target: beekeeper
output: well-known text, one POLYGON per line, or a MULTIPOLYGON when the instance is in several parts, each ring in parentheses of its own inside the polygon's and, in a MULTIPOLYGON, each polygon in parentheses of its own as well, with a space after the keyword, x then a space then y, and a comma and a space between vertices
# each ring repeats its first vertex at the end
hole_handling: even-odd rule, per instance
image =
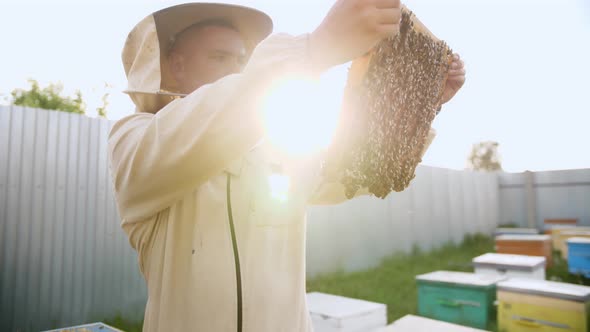
MULTIPOLYGON (((147 283, 148 293, 143 331, 267 332, 312 330, 305 299, 305 209, 307 204, 330 204, 345 200, 343 188, 338 184, 322 180, 318 163, 303 163, 292 167, 265 142, 259 104, 274 82, 298 76, 314 77, 331 67, 361 56, 384 38, 399 33, 400 0, 337 0, 319 27, 311 33, 295 36, 281 34, 270 36, 273 22, 265 13, 249 8, 225 4, 193 3, 175 6, 153 13, 138 23, 128 35, 122 54, 129 95, 137 107, 135 114, 119 120, 111 129, 108 145, 111 174, 123 229, 138 254, 139 268, 147 283), (268 179, 275 175, 289 177, 285 196, 278 197, 272 194, 268 179)), ((462 63, 457 59, 447 85, 448 101, 465 80, 462 63)))

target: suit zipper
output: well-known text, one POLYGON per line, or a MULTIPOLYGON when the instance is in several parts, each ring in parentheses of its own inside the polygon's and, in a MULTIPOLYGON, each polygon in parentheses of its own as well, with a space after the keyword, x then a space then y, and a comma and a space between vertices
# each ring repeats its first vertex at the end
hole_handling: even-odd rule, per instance
POLYGON ((227 172, 227 210, 230 229, 232 240, 235 268, 236 273, 237 305, 237 332, 242 332, 242 293, 241 270, 237 242, 234 223, 233 218, 231 204, 231 174, 227 172))

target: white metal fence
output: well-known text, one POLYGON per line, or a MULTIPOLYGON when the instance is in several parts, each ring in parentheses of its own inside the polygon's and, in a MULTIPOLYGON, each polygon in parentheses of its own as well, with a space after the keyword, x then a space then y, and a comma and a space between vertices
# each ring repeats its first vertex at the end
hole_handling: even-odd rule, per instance
POLYGON ((146 296, 145 286, 137 267, 136 258, 120 228, 111 190, 106 157, 106 144, 110 123, 106 121, 73 114, 31 109, 0 107, 0 331, 31 331, 99 319, 120 313, 128 317, 141 315, 146 296))
POLYGON ((365 269, 376 265, 385 257, 395 252, 408 252, 415 246, 425 250, 440 246, 449 242, 459 243, 466 234, 483 233, 490 234, 498 224, 499 199, 496 174, 465 171, 458 171, 424 166, 420 166, 409 188, 400 193, 392 193, 384 200, 372 197, 360 197, 337 206, 325 207, 312 207, 308 208, 307 267, 307 275, 311 276, 336 270, 349 271, 365 269))
MULTIPOLYGON (((0 331, 33 330, 84 323, 120 314, 131 319, 141 316, 146 298, 145 286, 137 267, 136 256, 119 227, 119 221, 113 200, 106 158, 106 141, 111 122, 58 112, 0 106, 0 331)), ((327 207, 310 207, 308 215, 307 267, 309 276, 340 270, 352 271, 374 266, 384 257, 398 251, 410 251, 415 245, 427 250, 450 241, 459 242, 465 234, 480 232, 490 233, 504 217, 499 207, 506 201, 501 198, 498 183, 499 175, 425 167, 419 167, 416 178, 409 189, 401 193, 394 193, 384 200, 368 197, 361 197, 337 206, 327 207)))
POLYGON ((561 219, 565 218, 578 219, 578 225, 590 226, 590 169, 549 171, 530 173, 500 174, 499 181, 499 188, 501 200, 500 205, 501 209, 500 218, 500 223, 510 223, 522 226, 543 229, 544 219, 561 219))

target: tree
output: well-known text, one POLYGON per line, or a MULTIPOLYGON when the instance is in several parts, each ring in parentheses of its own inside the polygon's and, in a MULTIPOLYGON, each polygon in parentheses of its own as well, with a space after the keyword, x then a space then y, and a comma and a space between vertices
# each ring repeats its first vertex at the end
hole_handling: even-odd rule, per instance
POLYGON ((106 109, 106 108, 108 105, 108 99, 109 93, 105 93, 101 98, 103 105, 97 108, 97 112, 100 117, 107 118, 106 109))
POLYGON ((500 159, 498 152, 499 143, 494 141, 485 141, 473 145, 471 152, 468 159, 469 168, 476 170, 487 171, 497 171, 502 170, 500 159))
MULTIPOLYGON (((74 97, 62 96, 63 88, 61 84, 50 83, 47 87, 41 88, 36 80, 29 79, 30 89, 16 89, 11 92, 13 104, 23 106, 51 110, 55 110, 79 114, 86 114, 86 105, 82 98, 81 92, 77 90, 74 97)), ((97 108, 97 112, 99 116, 106 118, 106 108, 108 104, 108 93, 105 93, 102 98, 102 106, 97 108)))

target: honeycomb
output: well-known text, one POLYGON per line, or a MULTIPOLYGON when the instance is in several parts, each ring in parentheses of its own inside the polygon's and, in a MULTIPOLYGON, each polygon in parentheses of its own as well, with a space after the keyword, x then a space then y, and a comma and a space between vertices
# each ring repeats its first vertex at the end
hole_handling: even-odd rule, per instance
POLYGON ((437 39, 422 26, 414 23, 414 13, 404 8, 400 24, 400 33, 379 43, 370 53, 354 61, 349 71, 344 96, 343 107, 333 141, 328 151, 324 166, 325 175, 332 178, 336 177, 344 186, 347 198, 352 198, 360 188, 364 188, 377 197, 384 198, 392 191, 403 191, 415 176, 415 170, 421 159, 431 125, 440 107, 442 94, 452 58, 452 52, 445 42, 437 39))

